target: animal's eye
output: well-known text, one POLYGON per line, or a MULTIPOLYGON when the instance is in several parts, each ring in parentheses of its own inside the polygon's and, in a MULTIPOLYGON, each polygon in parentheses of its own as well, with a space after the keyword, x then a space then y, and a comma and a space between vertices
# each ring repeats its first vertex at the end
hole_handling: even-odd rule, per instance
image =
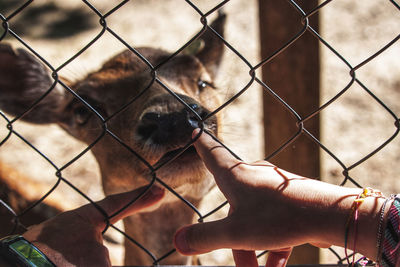
POLYGON ((74 109, 74 114, 75 120, 79 125, 83 125, 87 123, 92 114, 92 113, 87 107, 83 106, 80 106, 74 109))
POLYGON ((212 83, 199 79, 201 80, 198 80, 197 84, 200 91, 200 92, 207 88, 207 87, 211 87, 211 88, 215 89, 215 87, 212 83))

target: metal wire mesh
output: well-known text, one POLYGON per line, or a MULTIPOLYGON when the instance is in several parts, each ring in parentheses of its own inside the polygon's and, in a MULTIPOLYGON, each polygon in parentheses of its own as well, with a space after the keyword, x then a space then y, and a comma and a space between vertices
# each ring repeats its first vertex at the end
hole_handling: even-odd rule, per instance
MULTIPOLYGON (((148 188, 155 183, 160 184, 172 193, 189 207, 198 217, 198 221, 202 222, 227 204, 226 202, 215 204, 215 208, 206 212, 202 212, 188 200, 157 176, 158 171, 177 157, 161 164, 152 164, 146 160, 144 156, 133 149, 112 130, 107 126, 111 121, 137 102, 141 100, 142 94, 137 95, 118 108, 114 113, 106 117, 94 106, 87 102, 84 97, 76 93, 59 75, 63 71, 77 59, 84 56, 85 52, 108 36, 135 55, 144 63, 151 72, 152 78, 143 92, 154 85, 160 86, 175 98, 196 116, 198 120, 204 122, 225 109, 256 84, 263 88, 264 93, 270 94, 288 110, 296 119, 297 132, 288 140, 272 153, 264 158, 270 160, 295 142, 298 137, 306 136, 321 148, 332 159, 342 168, 343 177, 338 184, 362 187, 362 184, 350 175, 351 171, 381 151, 396 138, 400 129, 399 119, 395 112, 376 95, 373 89, 356 76, 357 72, 368 64, 373 64, 374 60, 394 46, 399 44, 399 34, 392 39, 387 41, 381 48, 360 62, 352 64, 331 44, 309 24, 309 18, 331 5, 333 1, 325 1, 306 13, 302 8, 301 2, 288 0, 288 8, 294 9, 299 15, 301 26, 301 30, 290 38, 284 45, 269 56, 253 64, 240 52, 214 29, 210 27, 211 18, 229 5, 230 1, 223 1, 205 11, 198 7, 197 3, 186 0, 187 7, 191 8, 200 23, 202 29, 186 42, 179 44, 178 48, 161 63, 154 65, 135 48, 137 44, 129 42, 115 30, 109 19, 120 10, 128 7, 128 0, 119 3, 102 11, 98 4, 85 1, 79 1, 79 7, 84 8, 86 13, 97 17, 99 32, 88 41, 83 42, 79 50, 60 64, 52 64, 44 57, 27 41, 22 37, 22 29, 18 28, 19 19, 28 12, 33 10, 34 1, 30 0, 0 11, 3 31, 0 37, 0 44, 11 40, 17 42, 40 60, 50 70, 53 81, 51 85, 41 97, 37 99, 22 113, 14 117, 2 112, 0 114, 6 126, 8 134, 1 140, 0 146, 6 144, 10 138, 17 138, 21 140, 43 159, 54 169, 56 178, 50 189, 37 200, 16 213, 9 202, 1 200, 0 204, 7 210, 12 226, 9 233, 17 231, 19 227, 25 228, 19 219, 28 216, 62 184, 66 185, 71 188, 87 201, 96 206, 94 201, 76 185, 64 176, 65 171, 72 165, 76 164, 91 149, 106 137, 110 137, 119 145, 125 148, 136 159, 144 164, 148 169, 152 178, 148 188), (211 31, 214 36, 221 40, 231 55, 239 58, 246 67, 249 75, 249 80, 217 108, 211 111, 207 116, 202 118, 193 107, 159 78, 156 72, 202 36, 206 30, 211 31), (297 41, 304 33, 310 33, 319 41, 321 46, 330 51, 348 69, 350 81, 336 94, 308 115, 302 117, 288 104, 268 85, 268 81, 262 81, 256 72, 269 63, 297 41), (383 112, 387 113, 394 123, 392 135, 386 139, 372 150, 352 163, 346 164, 320 140, 307 130, 305 123, 319 115, 341 99, 356 84, 371 97, 371 102, 381 107, 383 112), (15 125, 42 103, 59 85, 75 99, 80 102, 96 116, 102 128, 95 139, 91 141, 78 155, 70 157, 67 163, 61 164, 56 163, 33 144, 15 128, 15 125)), ((152 260, 154 265, 158 265, 164 259, 177 252, 173 250, 161 256, 153 255, 151 247, 145 247, 132 236, 128 236, 120 228, 108 223, 108 226, 114 229, 145 251, 152 260)), ((104 215, 107 221, 118 213, 107 215, 101 208, 97 207, 104 215)), ((393 9, 400 11, 400 5, 395 1, 386 1, 392 3, 393 9)), ((343 263, 344 259, 332 249, 337 258, 337 263, 343 263)), ((186 150, 192 143, 188 143, 185 147, 186 150)), ((29 24, 23 26, 29 29, 29 24)), ((135 198, 130 204, 137 200, 135 198)))

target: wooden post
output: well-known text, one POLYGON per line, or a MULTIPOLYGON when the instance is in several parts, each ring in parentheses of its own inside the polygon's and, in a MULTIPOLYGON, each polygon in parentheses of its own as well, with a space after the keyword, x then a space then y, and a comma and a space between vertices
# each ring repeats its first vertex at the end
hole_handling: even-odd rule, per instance
MULTIPOLYGON (((264 82, 299 114, 303 118, 319 107, 319 77, 320 73, 319 56, 319 41, 307 31, 287 49, 272 60, 264 65, 262 71, 262 78, 264 82)), ((304 27, 301 21, 301 16, 288 1, 264 0, 259 0, 261 54, 263 59, 268 58, 293 37, 304 27)), ((264 90, 264 100, 265 146, 266 155, 269 155, 299 131, 296 125, 297 119, 273 97, 264 90)), ((269 161, 280 167, 293 172, 309 177, 318 178, 320 173, 319 147, 303 133, 291 145, 269 161)), ((312 246, 306 245, 295 248, 290 259, 289 264, 319 264, 319 249, 312 246)), ((317 115, 305 123, 306 129, 319 139, 319 119, 317 115)), ((309 0, 305 1, 297 1, 302 9, 306 12, 319 5, 317 0, 309 0)), ((318 13, 310 17, 310 25, 318 32, 318 13)), ((292 218, 294 224, 296 224, 296 218, 292 218)))

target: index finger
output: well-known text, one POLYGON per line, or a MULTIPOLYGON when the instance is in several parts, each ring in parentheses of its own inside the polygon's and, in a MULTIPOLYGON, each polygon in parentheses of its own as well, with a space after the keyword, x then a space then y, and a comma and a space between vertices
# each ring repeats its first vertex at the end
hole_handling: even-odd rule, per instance
MULTIPOLYGON (((242 162, 236 158, 224 147, 210 136, 207 133, 203 132, 194 144, 197 152, 205 164, 208 169, 212 174, 216 175, 227 170, 230 170, 242 162)), ((195 129, 193 132, 192 137, 195 138, 200 133, 200 129, 195 129)))
POLYGON ((97 207, 90 203, 77 209, 76 212, 82 217, 97 227, 101 228, 105 228, 105 220, 109 218, 110 223, 112 224, 140 210, 155 204, 161 200, 165 194, 165 190, 154 185, 144 194, 143 193, 146 189, 146 187, 142 187, 132 191, 108 196, 102 200, 95 203, 97 207), (114 213, 119 212, 121 208, 125 208, 120 212, 111 217, 114 213), (125 206, 135 199, 133 203, 126 207, 125 206), (98 208, 102 209, 101 212, 98 208), (105 215, 102 211, 106 213, 105 215))
MULTIPOLYGON (((208 170, 212 173, 217 184, 222 193, 223 193, 230 203, 232 205, 234 205, 234 200, 232 197, 235 193, 235 177, 232 172, 233 169, 238 166, 243 162, 234 157, 228 150, 206 133, 203 132, 198 139, 194 144, 197 152, 205 164, 208 170)), ((199 133, 199 129, 196 129, 191 136, 196 137, 199 133)))

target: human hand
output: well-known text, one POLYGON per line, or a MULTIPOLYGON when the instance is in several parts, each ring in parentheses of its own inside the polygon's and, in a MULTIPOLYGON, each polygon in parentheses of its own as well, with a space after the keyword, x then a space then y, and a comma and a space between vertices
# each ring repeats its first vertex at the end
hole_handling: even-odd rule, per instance
MULTIPOLYGON (((77 209, 62 213, 53 218, 42 223, 31 227, 22 235, 28 240, 36 246, 58 266, 62 267, 79 266, 111 266, 107 248, 103 244, 102 232, 106 226, 105 216, 92 204, 88 204, 77 209)), ((153 185, 151 189, 140 198, 120 213, 109 220, 111 224, 140 210, 156 203, 164 197, 164 190, 153 185)), ((110 196, 96 203, 100 207, 109 215, 113 214, 118 211, 142 193, 145 188, 140 188, 133 191, 110 196)))
MULTIPOLYGON (((284 266, 290 254, 290 247, 306 243, 343 245, 343 240, 345 225, 355 196, 360 193, 361 189, 347 188, 341 187, 306 178, 280 169, 266 161, 260 161, 252 164, 248 164, 236 159, 228 151, 206 134, 202 134, 194 144, 198 153, 214 177, 218 186, 227 199, 230 205, 230 211, 227 217, 217 221, 202 223, 184 227, 177 231, 174 242, 177 249, 182 254, 189 255, 205 253, 220 248, 232 248, 235 261, 238 266, 258 266, 254 250, 271 250, 266 266, 284 266)), ((198 134, 198 130, 194 130, 194 136, 198 134)))

